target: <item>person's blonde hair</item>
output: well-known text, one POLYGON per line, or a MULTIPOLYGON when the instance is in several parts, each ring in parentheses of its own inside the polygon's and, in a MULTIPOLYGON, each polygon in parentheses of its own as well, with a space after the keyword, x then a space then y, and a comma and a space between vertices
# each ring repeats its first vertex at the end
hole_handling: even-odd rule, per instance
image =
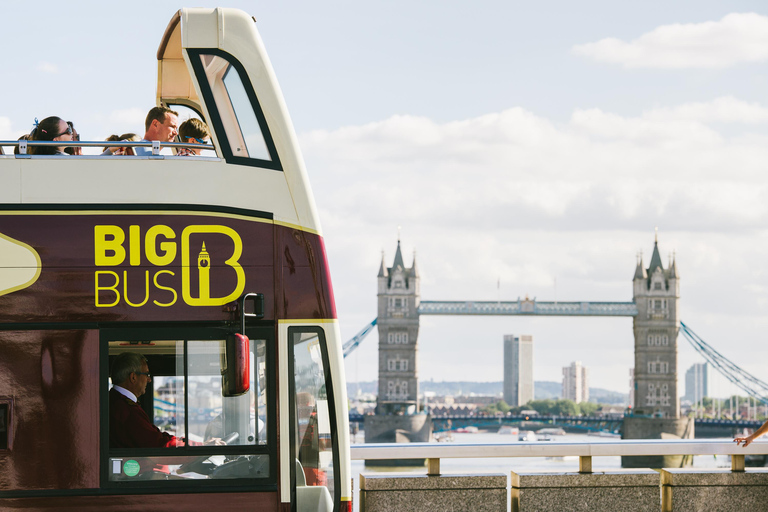
MULTIPOLYGON (((133 142, 137 142, 141 140, 141 139, 137 134, 133 133, 126 133, 122 135, 117 135, 115 134, 111 135, 105 139, 108 142, 128 141, 133 142)), ((127 147, 125 155, 135 156, 135 152, 132 147, 127 147)), ((104 150, 117 149, 113 148, 105 147, 104 150)))

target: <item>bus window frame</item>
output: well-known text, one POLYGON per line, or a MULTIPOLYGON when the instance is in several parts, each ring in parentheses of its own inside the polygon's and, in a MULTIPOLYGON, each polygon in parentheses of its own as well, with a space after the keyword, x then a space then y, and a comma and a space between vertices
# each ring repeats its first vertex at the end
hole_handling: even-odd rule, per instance
POLYGON ((179 105, 188 108, 193 111, 197 114, 201 121, 207 123, 206 119, 202 112, 197 108, 200 106, 196 103, 189 100, 181 99, 162 99, 162 106, 174 110, 175 105, 179 105))
POLYGON ((0 454, 6 454, 12 450, 13 444, 13 423, 14 417, 13 405, 14 399, 11 397, 0 397, 0 410, 5 412, 0 412, 4 417, 3 419, 5 423, 4 427, 5 429, 4 441, 5 446, 0 445, 0 454))
MULTIPOLYGON (((325 384, 328 402, 330 426, 331 430, 332 452, 334 468, 334 511, 341 511, 341 485, 340 462, 340 450, 337 437, 338 427, 336 419, 335 396, 332 385, 332 379, 326 339, 324 329, 320 326, 294 326, 288 328, 288 372, 289 418, 290 431, 296 423, 296 403, 295 398, 296 394, 295 383, 294 351, 296 343, 293 339, 293 334, 312 333, 317 334, 325 377, 325 384)), ((295 512, 297 508, 296 477, 296 465, 293 461, 297 460, 298 456, 295 445, 295 436, 299 434, 292 431, 290 442, 290 488, 291 510, 295 512)))
POLYGON ((209 114, 211 124, 216 133, 216 138, 224 159, 229 163, 268 169, 282 172, 283 170, 277 150, 262 109, 248 74, 240 61, 231 54, 219 49, 186 48, 186 51, 200 89, 202 100, 209 114), (259 124, 265 144, 270 156, 271 160, 265 160, 248 157, 235 156, 230 145, 228 136, 223 123, 206 74, 201 59, 201 55, 211 55, 219 57, 225 60, 236 69, 259 124))
MULTIPOLYGON (((170 326, 166 324, 153 326, 149 325, 114 327, 104 327, 100 329, 99 352, 99 371, 100 435, 99 460, 100 488, 108 491, 161 493, 174 492, 218 492, 235 491, 278 492, 278 463, 276 394, 278 385, 277 381, 275 331, 274 322, 255 322, 246 326, 246 334, 252 339, 265 339, 266 352, 267 406, 267 445, 207 446, 190 446, 161 448, 109 449, 109 388, 103 384, 109 380, 109 341, 139 341, 157 339, 171 339, 205 341, 221 340, 233 329, 216 325, 196 325, 170 326), (167 481, 161 480, 111 481, 109 477, 110 457, 198 456, 228 454, 269 455, 269 477, 259 478, 196 479, 167 481)), ((185 350, 185 367, 187 355, 185 350)))

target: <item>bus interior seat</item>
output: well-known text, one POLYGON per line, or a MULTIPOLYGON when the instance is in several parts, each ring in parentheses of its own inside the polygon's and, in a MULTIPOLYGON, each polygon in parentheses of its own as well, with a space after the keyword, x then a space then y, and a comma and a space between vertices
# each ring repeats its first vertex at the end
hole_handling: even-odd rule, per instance
POLYGON ((297 512, 332 512, 334 509, 333 500, 327 487, 323 486, 296 487, 297 512))

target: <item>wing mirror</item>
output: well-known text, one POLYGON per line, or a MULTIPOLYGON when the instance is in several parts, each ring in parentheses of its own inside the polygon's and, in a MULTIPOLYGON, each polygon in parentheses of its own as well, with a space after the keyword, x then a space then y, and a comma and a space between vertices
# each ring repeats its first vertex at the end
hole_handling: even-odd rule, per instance
POLYGON ((248 337, 239 333, 232 333, 227 336, 225 344, 225 365, 222 371, 222 392, 225 397, 229 397, 238 396, 248 392, 250 385, 250 342, 248 337))
POLYGON ((263 318, 264 314, 264 299, 262 294, 249 293, 242 297, 240 310, 242 322, 241 327, 241 333, 229 333, 225 341, 225 352, 222 364, 222 390, 223 396, 228 397, 240 396, 248 392, 250 387, 250 340, 245 334, 245 317, 263 318), (245 307, 248 300, 253 302, 253 312, 247 314, 245 307))

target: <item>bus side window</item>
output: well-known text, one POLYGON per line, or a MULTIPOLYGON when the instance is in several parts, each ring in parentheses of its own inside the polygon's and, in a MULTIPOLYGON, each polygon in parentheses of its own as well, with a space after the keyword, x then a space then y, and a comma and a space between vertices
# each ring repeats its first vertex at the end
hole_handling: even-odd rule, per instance
POLYGON ((0 400, 0 450, 5 450, 9 449, 10 413, 10 402, 5 400, 0 400))
MULTIPOLYGON (((126 340, 109 341, 109 353, 111 360, 127 351, 146 357, 149 382, 144 395, 138 399, 152 414, 147 413, 148 419, 163 433, 165 444, 151 446, 139 443, 125 444, 136 439, 122 424, 112 425, 110 431, 121 444, 113 445, 111 438, 107 464, 110 482, 126 483, 150 479, 165 479, 171 481, 210 479, 269 478, 269 456, 267 448, 267 412, 266 339, 250 340, 248 351, 250 362, 249 389, 235 396, 223 393, 222 370, 226 361, 226 339, 197 339, 186 337, 182 339, 153 339, 132 343, 126 340), (215 445, 217 438, 226 442, 226 448, 215 445)), ((124 418, 125 414, 114 415, 110 409, 109 421, 124 418)), ((116 400, 117 412, 125 409, 121 401, 116 400)), ((110 391, 110 408, 117 395, 110 391)), ((132 418, 128 418, 133 426, 138 423, 132 418)))
POLYGON ((234 157, 248 158, 268 162, 273 160, 269 150, 264 132, 266 128, 264 121, 260 122, 258 113, 258 106, 253 104, 244 84, 242 75, 229 61, 219 55, 202 54, 200 57, 204 71, 231 152, 234 157))

